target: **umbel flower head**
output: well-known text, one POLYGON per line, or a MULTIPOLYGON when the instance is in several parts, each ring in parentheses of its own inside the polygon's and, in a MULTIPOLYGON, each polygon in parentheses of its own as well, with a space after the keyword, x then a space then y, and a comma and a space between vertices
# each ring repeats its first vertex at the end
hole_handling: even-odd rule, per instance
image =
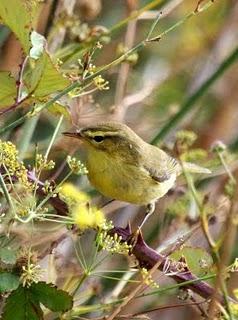
POLYGON ((0 140, 0 170, 2 174, 6 176, 6 178, 13 178, 13 177, 24 187, 31 190, 32 186, 31 184, 28 180, 27 174, 27 170, 24 165, 22 161, 21 163, 18 158, 18 150, 17 150, 15 145, 8 141, 4 142, 0 140))

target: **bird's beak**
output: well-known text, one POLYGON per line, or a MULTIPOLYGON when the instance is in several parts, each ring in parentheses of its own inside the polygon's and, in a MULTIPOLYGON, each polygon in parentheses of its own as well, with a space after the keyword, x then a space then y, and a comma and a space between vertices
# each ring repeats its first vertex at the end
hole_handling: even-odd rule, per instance
POLYGON ((82 136, 80 132, 80 131, 76 132, 63 132, 62 134, 66 136, 75 138, 80 139, 82 138, 82 136))

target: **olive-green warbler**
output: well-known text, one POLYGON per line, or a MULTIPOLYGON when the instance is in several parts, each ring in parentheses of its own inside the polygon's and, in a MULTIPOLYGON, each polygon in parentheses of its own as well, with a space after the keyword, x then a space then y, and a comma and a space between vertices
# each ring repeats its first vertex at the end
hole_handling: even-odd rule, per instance
MULTIPOLYGON (((85 127, 73 133, 65 131, 64 135, 80 139, 84 144, 87 150, 87 160, 88 178, 92 185, 100 192, 104 195, 110 198, 135 204, 142 205, 147 205, 147 209, 145 217, 140 226, 141 227, 153 212, 155 207, 156 200, 162 197, 172 188, 175 183, 176 178, 182 171, 180 163, 162 150, 157 147, 147 143, 138 136, 134 131, 124 124, 115 122, 107 122, 85 127)), ((211 173, 208 169, 196 165, 191 163, 184 163, 184 166, 187 171, 197 173, 211 173)))

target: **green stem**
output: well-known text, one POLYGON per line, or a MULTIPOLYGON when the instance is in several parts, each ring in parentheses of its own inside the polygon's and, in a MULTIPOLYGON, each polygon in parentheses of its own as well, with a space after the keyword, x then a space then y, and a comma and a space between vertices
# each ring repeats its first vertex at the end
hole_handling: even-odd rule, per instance
POLYGON ((7 201, 7 202, 11 208, 15 211, 14 208, 14 206, 9 193, 8 191, 2 175, 0 172, 0 185, 3 191, 5 197, 7 201))
POLYGON ((85 272, 84 272, 80 279, 78 284, 72 294, 74 296, 77 292, 79 288, 80 288, 83 283, 87 278, 89 275, 89 273, 85 272))
POLYGON ((198 100, 200 98, 204 95, 215 81, 220 78, 223 73, 234 63, 238 60, 238 47, 236 47, 232 53, 224 60, 210 77, 190 96, 187 99, 182 105, 179 112, 177 113, 171 118, 169 120, 160 131, 154 138, 152 141, 153 144, 156 144, 162 140, 183 118, 187 115, 189 111, 194 108, 195 104, 198 100))
POLYGON ((46 152, 45 155, 45 159, 47 159, 49 155, 50 151, 55 140, 58 133, 60 127, 62 123, 64 117, 65 116, 61 115, 56 127, 53 134, 50 142, 46 152))
POLYGON ((36 208, 35 211, 36 213, 41 207, 42 209, 42 207, 53 195, 54 194, 58 192, 57 190, 59 190, 60 186, 71 176, 72 172, 71 170, 65 177, 57 186, 57 187, 53 192, 48 194, 39 204, 36 208))
POLYGON ((19 152, 19 157, 21 160, 24 156, 24 155, 28 148, 32 137, 38 121, 39 117, 39 115, 38 114, 35 118, 31 118, 26 120, 22 128, 21 139, 20 139, 18 148, 19 152))
POLYGON ((217 152, 219 159, 225 170, 228 176, 233 183, 236 183, 236 180, 233 175, 229 167, 226 162, 222 153, 223 152, 217 152))
POLYGON ((155 0, 153 1, 152 1, 140 9, 133 12, 126 18, 122 20, 112 27, 109 31, 109 33, 113 33, 119 29, 120 29, 126 25, 132 20, 136 19, 137 18, 143 13, 150 10, 154 9, 156 6, 160 5, 160 7, 168 2, 169 1, 155 0))

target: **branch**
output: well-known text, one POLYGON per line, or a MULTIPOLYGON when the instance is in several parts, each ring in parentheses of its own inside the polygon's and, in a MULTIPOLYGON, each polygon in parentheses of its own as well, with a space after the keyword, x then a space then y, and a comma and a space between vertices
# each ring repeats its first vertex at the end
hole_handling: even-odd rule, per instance
MULTIPOLYGON (((159 261, 161 262, 158 268, 163 272, 167 264, 168 266, 168 259, 166 256, 162 255, 151 248, 146 244, 143 238, 141 233, 138 234, 137 240, 132 249, 131 253, 135 256, 141 267, 145 267, 147 269, 151 269, 159 261)), ((206 299, 211 298, 214 294, 214 290, 209 284, 204 281, 202 281, 197 277, 188 269, 179 272, 178 268, 173 264, 169 264, 167 271, 168 275, 172 278, 178 283, 190 281, 193 283, 186 284, 185 287, 190 289, 202 297, 206 299)), ((129 227, 125 228, 116 227, 110 231, 110 235, 117 234, 121 237, 123 242, 130 242, 133 236, 129 227)), ((224 300, 221 295, 217 294, 217 301, 223 304, 224 300)))

